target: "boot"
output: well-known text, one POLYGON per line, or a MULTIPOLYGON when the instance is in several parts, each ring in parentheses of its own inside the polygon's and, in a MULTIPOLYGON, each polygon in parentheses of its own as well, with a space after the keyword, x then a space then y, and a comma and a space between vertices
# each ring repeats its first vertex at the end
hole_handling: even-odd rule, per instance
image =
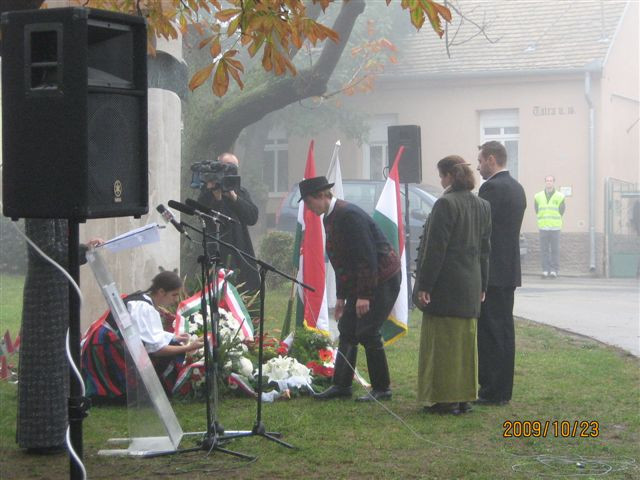
POLYGON ((390 378, 386 356, 383 346, 365 349, 367 359, 367 363, 372 386, 372 390, 365 395, 357 398, 356 401, 365 402, 376 400, 386 400, 391 399, 392 395, 390 388, 390 378))
POLYGON ((352 384, 354 373, 355 364, 357 359, 357 345, 349 344, 345 342, 340 342, 338 349, 338 353, 336 357, 334 368, 333 385, 323 392, 315 395, 314 398, 320 400, 324 400, 341 397, 352 397, 352 384))

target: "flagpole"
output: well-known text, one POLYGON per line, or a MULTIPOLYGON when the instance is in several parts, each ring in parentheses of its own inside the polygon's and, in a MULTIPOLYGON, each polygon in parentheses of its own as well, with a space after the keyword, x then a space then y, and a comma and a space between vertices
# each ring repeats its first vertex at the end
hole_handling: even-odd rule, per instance
POLYGON ((328 170, 330 173, 332 169, 336 160, 341 144, 340 140, 339 139, 335 142, 328 170))
MULTIPOLYGON (((282 329, 281 336, 282 342, 288 336, 291 331, 291 322, 293 311, 293 303, 295 299, 296 291, 296 283, 292 282, 291 291, 287 306, 287 309, 282 329)), ((294 276, 297 276, 297 268, 294 273, 294 276)))
POLYGON ((409 188, 409 183, 404 183, 405 191, 405 249, 404 253, 405 259, 404 259, 406 266, 407 281, 408 311, 413 310, 412 291, 411 261, 410 242, 411 241, 409 224, 410 219, 409 188))

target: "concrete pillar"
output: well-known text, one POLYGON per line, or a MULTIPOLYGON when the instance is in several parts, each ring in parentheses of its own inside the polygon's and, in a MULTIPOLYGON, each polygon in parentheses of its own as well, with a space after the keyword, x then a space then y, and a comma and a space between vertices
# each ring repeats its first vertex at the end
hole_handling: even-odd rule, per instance
MULTIPOLYGON (((158 40, 157 49, 163 52, 159 55, 161 67, 157 67, 157 59, 149 58, 149 83, 151 87, 148 92, 149 194, 149 214, 137 219, 127 217, 92 220, 81 226, 81 241, 94 237, 100 237, 106 240, 152 222, 165 225, 155 208, 159 203, 166 205, 169 199, 180 200, 181 127, 182 123, 181 93, 180 88, 186 88, 186 68, 181 61, 182 38, 170 41, 158 40), (172 84, 163 85, 161 79, 165 75, 173 80, 172 84)), ((152 278, 162 269, 180 269, 180 234, 169 224, 161 233, 161 242, 113 254, 103 250, 103 256, 121 293, 130 293, 149 287, 152 278)), ((85 301, 82 311, 82 330, 86 328, 108 307, 96 283, 90 268, 84 266, 81 270, 81 285, 85 301)))

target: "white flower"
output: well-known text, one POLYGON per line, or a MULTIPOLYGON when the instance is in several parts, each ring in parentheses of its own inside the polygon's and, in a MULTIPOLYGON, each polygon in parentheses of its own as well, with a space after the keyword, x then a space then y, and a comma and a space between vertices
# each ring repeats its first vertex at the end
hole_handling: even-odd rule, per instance
POLYGON ((253 364, 249 359, 244 357, 239 357, 238 364, 236 368, 236 372, 248 378, 252 378, 253 364))
POLYGON ((248 351, 248 347, 244 344, 242 343, 238 343, 228 350, 228 355, 233 358, 236 357, 241 357, 245 355, 248 351))
POLYGON ((310 374, 311 370, 307 367, 306 366, 299 363, 299 362, 295 361, 295 364, 291 366, 290 371, 290 373, 292 377, 301 377, 310 376, 310 374))
POLYGON ((203 318, 201 314, 197 313, 190 316, 188 322, 188 333, 194 333, 203 327, 203 318))
POLYGON ((263 365, 263 375, 266 376, 269 382, 286 380, 294 376, 311 381, 310 370, 305 366, 299 363, 295 358, 286 356, 285 357, 279 356, 270 360, 263 365))

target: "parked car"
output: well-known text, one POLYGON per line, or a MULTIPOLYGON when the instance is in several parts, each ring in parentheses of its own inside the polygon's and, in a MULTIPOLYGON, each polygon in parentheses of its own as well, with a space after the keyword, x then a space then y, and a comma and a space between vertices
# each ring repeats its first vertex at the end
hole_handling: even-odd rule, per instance
MULTIPOLYGON (((438 187, 426 185, 409 184, 409 199, 410 217, 409 221, 410 243, 410 259, 411 269, 415 268, 415 260, 420 237, 424 223, 442 189, 438 187)), ((346 200, 359 206, 369 214, 372 215, 385 183, 383 180, 343 180, 344 195, 346 200)), ((297 218, 300 194, 297 183, 283 200, 276 216, 276 230, 295 232, 297 224, 297 218)), ((405 203, 405 191, 403 183, 401 189, 401 197, 404 221, 405 203)))

